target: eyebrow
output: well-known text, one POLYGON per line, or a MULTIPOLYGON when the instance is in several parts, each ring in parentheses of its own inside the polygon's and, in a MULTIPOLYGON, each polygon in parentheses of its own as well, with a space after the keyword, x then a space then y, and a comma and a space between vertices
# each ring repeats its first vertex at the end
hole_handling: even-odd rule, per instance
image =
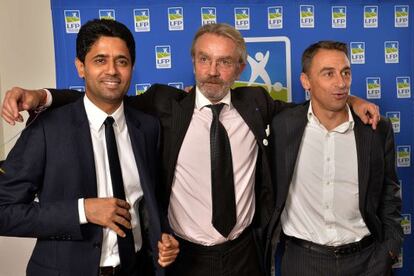
MULTIPOLYGON (((335 70, 335 68, 333 67, 324 67, 318 72, 321 73, 327 71, 335 70)), ((344 67, 340 70, 341 72, 349 70, 351 70, 351 67, 350 66, 346 66, 344 67)))
MULTIPOLYGON (((229 59, 230 57, 230 59, 234 58, 230 55, 226 55, 228 56, 220 56, 216 58, 219 59, 229 59)), ((198 54, 201 55, 210 57, 210 55, 202 51, 199 51, 198 54)))
MULTIPOLYGON (((98 54, 94 56, 93 59, 100 58, 107 58, 110 56, 108 55, 102 54, 98 54)), ((114 57, 116 58, 114 59, 119 59, 123 58, 129 60, 131 60, 126 56, 122 55, 118 55, 114 57)))

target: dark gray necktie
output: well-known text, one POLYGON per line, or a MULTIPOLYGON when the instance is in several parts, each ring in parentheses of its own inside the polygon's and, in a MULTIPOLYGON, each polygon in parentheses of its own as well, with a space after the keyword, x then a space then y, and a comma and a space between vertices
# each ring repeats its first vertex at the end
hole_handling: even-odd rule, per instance
POLYGON ((215 228, 222 236, 227 237, 236 223, 236 213, 235 194, 233 173, 231 147, 227 133, 223 125, 219 120, 219 115, 224 105, 223 102, 215 105, 210 105, 207 107, 211 108, 213 115, 210 131, 211 172, 212 184, 212 223, 215 228))
MULTIPOLYGON (((117 149, 116 140, 113 128, 114 119, 110 116, 104 121, 105 129, 105 134, 107 151, 113 190, 113 197, 124 200, 126 199, 125 194, 119 158, 117 149)), ((117 235, 118 247, 122 271, 126 272, 134 270, 135 264, 135 251, 133 235, 131 229, 128 229, 121 225, 117 225, 122 229, 127 236, 123 238, 117 235)))

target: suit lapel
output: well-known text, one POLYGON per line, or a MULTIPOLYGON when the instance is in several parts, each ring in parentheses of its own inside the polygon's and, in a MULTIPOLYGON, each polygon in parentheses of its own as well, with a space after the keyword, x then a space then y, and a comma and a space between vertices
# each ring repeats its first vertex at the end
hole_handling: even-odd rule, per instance
POLYGON ((373 137, 373 132, 370 127, 365 127, 358 117, 353 113, 355 124, 354 132, 355 136, 357 153, 358 167, 359 196, 360 207, 361 213, 363 213, 368 186, 369 175, 370 167, 371 145, 371 141, 373 137))
POLYGON ((82 97, 73 104, 73 114, 72 114, 74 126, 74 131, 75 129, 73 140, 76 145, 76 149, 74 151, 78 156, 77 160, 79 161, 79 167, 82 171, 81 174, 85 179, 84 183, 88 184, 83 186, 83 194, 85 198, 90 197, 97 197, 97 187, 96 172, 92 142, 89 124, 84 106, 83 97, 82 97))
POLYGON ((267 137, 265 131, 266 127, 263 122, 263 119, 260 112, 259 108, 255 102, 249 102, 241 100, 237 93, 231 90, 231 101, 234 107, 238 112, 249 127, 255 136, 258 143, 261 148, 263 147, 264 139, 268 138, 267 137))

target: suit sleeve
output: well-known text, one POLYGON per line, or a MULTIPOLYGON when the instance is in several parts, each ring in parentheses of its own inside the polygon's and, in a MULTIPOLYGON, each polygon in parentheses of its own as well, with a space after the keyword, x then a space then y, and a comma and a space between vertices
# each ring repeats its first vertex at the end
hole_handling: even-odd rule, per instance
MULTIPOLYGON (((45 138, 42 125, 39 119, 23 132, 21 136, 3 164, 4 174, 0 175, 0 235, 24 237, 31 237, 43 239, 68 240, 78 240, 82 239, 77 204, 77 199, 69 200, 59 200, 57 196, 55 201, 51 200, 42 200, 42 193, 48 188, 43 186, 45 165, 50 160, 46 160, 46 147, 45 138)), ((53 185, 63 185, 63 183, 53 183, 53 185)))
POLYGON ((387 244, 388 249, 394 253, 399 253, 403 238, 403 233, 401 225, 401 209, 402 201, 400 195, 400 189, 395 166, 395 153, 394 136, 391 123, 387 119, 386 129, 382 135, 384 136, 385 169, 384 174, 384 181, 379 215, 383 224, 384 239, 387 244))

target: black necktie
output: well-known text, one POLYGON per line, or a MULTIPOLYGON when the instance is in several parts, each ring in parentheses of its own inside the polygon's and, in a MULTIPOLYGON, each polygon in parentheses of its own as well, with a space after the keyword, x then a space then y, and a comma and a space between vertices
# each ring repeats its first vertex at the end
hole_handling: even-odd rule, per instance
POLYGON ((219 119, 219 115, 224 105, 223 102, 215 105, 210 105, 207 107, 211 108, 213 115, 210 131, 211 172, 212 182, 212 223, 215 228, 222 236, 227 237, 236 223, 236 211, 235 196, 231 149, 229 139, 226 131, 219 119))
MULTIPOLYGON (((105 128, 105 134, 107 151, 111 177, 112 183, 113 193, 114 197, 119 199, 126 200, 125 194, 119 158, 117 149, 116 140, 113 128, 114 119, 108 116, 104 122, 105 128)), ((132 230, 126 228, 121 225, 117 225, 122 229, 126 235, 125 239, 117 235, 118 247, 122 271, 126 272, 134 269, 135 263, 135 252, 134 241, 133 237, 132 230)))

